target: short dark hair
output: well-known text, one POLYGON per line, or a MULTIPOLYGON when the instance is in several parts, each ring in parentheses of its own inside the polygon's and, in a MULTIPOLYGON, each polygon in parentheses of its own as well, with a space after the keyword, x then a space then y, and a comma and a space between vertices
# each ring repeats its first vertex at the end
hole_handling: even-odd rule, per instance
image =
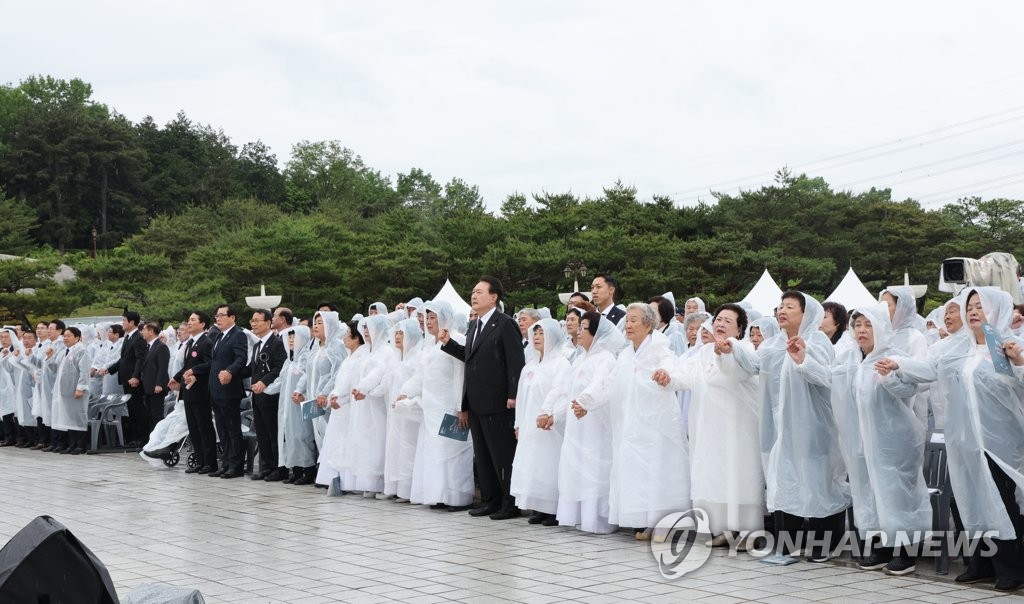
POLYGON ((662 323, 667 325, 671 323, 675 316, 675 308, 671 302, 666 298, 660 295, 649 298, 648 303, 653 303, 657 304, 657 309, 662 323))
POLYGON ((593 311, 588 311, 581 317, 581 327, 583 319, 584 320, 588 321, 587 330, 592 336, 596 335, 602 316, 600 313, 593 311))
POLYGON ((729 310, 735 312, 737 315, 737 325, 739 332, 737 339, 741 339, 744 337, 748 323, 748 318, 746 310, 737 304, 733 303, 726 303, 721 305, 715 310, 712 321, 723 311, 729 310))
POLYGON ((1024 304, 1016 304, 1012 307, 1023 315, 1024 313, 1024 304))
POLYGON ((124 332, 122 325, 111 324, 108 329, 116 334, 119 338, 124 336, 124 332))
POLYGON ((358 327, 359 321, 350 321, 346 323, 349 330, 350 335, 353 334, 359 339, 360 345, 365 344, 365 340, 363 336, 358 327))
POLYGON ((568 318, 569 314, 575 314, 578 318, 582 318, 584 311, 576 307, 572 306, 567 309, 566 318, 568 318))
POLYGON ((588 301, 588 299, 583 293, 579 292, 573 292, 569 297, 570 301, 573 298, 581 298, 585 301, 588 301))
POLYGON ((259 309, 254 309, 253 314, 262 316, 263 320, 270 322, 273 316, 271 311, 267 309, 257 308, 259 309))
POLYGON ((142 328, 145 330, 148 330, 155 335, 159 335, 161 333, 162 329, 161 325, 155 321, 148 321, 143 324, 142 328))
POLYGON ((613 290, 612 298, 613 302, 617 302, 621 295, 619 283, 615 277, 609 273, 606 272, 602 273, 598 273, 594 278, 602 278, 613 290))
POLYGON ((497 301, 501 301, 505 294, 505 292, 501 282, 498 278, 488 275, 484 275, 480 277, 479 282, 486 282, 489 286, 489 294, 497 294, 497 301))
MULTIPOLYGON (((61 333, 66 330, 66 326, 64 322, 58 319, 55 319, 50 321, 48 325, 56 325, 58 329, 59 329, 61 333)), ((80 336, 80 329, 79 331, 79 338, 80 336)))
POLYGON ((205 330, 210 327, 211 321, 210 316, 205 312, 201 310, 196 310, 191 313, 197 316, 198 321, 202 324, 205 330))
POLYGON ((831 339, 832 344, 836 344, 848 327, 849 315, 845 306, 837 302, 831 301, 827 301, 822 304, 824 310, 827 315, 831 316, 837 327, 837 328, 831 339))
POLYGON ((216 307, 215 311, 219 311, 221 309, 225 309, 225 314, 230 317, 235 317, 237 320, 237 311, 233 305, 224 303, 226 304, 221 304, 216 307))
POLYGON ((319 311, 325 307, 330 311, 334 312, 338 312, 338 308, 335 303, 331 302, 320 302, 316 305, 316 309, 319 311))
POLYGON ((780 300, 790 299, 794 299, 798 301, 801 311, 802 312, 806 312, 806 301, 804 296, 801 292, 794 290, 790 290, 783 293, 780 300))
POLYGON ((72 333, 76 338, 81 339, 82 335, 81 330, 78 328, 73 326, 61 330, 66 331, 72 333))
POLYGON ((289 308, 280 307, 275 309, 275 313, 278 313, 285 321, 287 325, 291 326, 294 320, 294 314, 289 308))
POLYGON ((136 311, 125 310, 122 315, 125 320, 134 325, 138 327, 141 321, 140 314, 136 311))

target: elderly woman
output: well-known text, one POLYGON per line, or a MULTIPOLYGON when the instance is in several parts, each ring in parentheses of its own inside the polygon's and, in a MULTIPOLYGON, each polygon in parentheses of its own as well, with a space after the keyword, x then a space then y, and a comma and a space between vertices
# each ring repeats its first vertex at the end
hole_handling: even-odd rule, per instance
POLYGON ((616 364, 616 356, 625 345, 624 337, 614 324, 595 311, 589 311, 583 315, 578 341, 583 352, 573 364, 567 402, 569 413, 565 422, 562 448, 559 459, 557 521, 562 525, 574 526, 583 531, 600 534, 613 533, 618 527, 608 522, 609 510, 608 496, 612 457, 612 431, 608 393, 611 389, 610 377, 616 364))
POLYGON ((266 391, 272 394, 276 391, 282 395, 279 403, 278 430, 279 464, 291 470, 289 476, 283 482, 287 484, 305 485, 314 483, 316 456, 315 438, 312 421, 304 420, 301 405, 306 399, 299 389, 305 387, 308 367, 310 332, 308 327, 299 325, 287 328, 281 335, 287 352, 287 358, 280 372, 280 378, 266 391))
POLYGON ((416 369, 423 335, 416 319, 407 318, 399 322, 394 329, 392 342, 398 353, 398 363, 389 374, 385 397, 387 409, 387 435, 385 457, 383 498, 395 497, 401 502, 408 502, 410 498, 417 444, 423 414, 418 407, 400 407, 394 404, 405 382, 412 377, 416 369))
MULTIPOLYGON (((894 331, 893 346, 902 351, 904 355, 916 358, 926 358, 928 351, 928 345, 924 335, 917 325, 919 318, 916 311, 916 301, 912 289, 908 286, 899 286, 886 288, 879 295, 879 301, 884 302, 888 305, 889 313, 894 331)), ((924 388, 920 388, 919 393, 914 396, 914 412, 925 428, 928 424, 928 395, 924 388)))
POLYGON ((521 373, 515 409, 516 413, 515 428, 518 441, 513 464, 510 493, 516 500, 517 507, 535 511, 528 523, 557 526, 556 515, 558 503, 558 464, 562 443, 569 388, 570 363, 559 352, 564 336, 557 321, 546 317, 530 327, 530 343, 537 354, 526 363, 521 373))
POLYGON ((465 344, 465 337, 454 330, 454 314, 450 305, 443 301, 431 301, 426 304, 425 323, 427 331, 415 371, 402 387, 395 406, 416 406, 422 413, 412 479, 411 502, 454 510, 463 509, 472 503, 474 491, 473 470, 473 441, 471 435, 464 441, 440 435, 439 431, 446 415, 459 416, 461 407, 465 364, 443 351, 437 337, 443 333, 460 344, 465 344))
POLYGON ((929 496, 922 469, 924 453, 925 431, 913 412, 912 401, 917 389, 914 385, 898 381, 892 373, 881 377, 875 365, 880 359, 903 353, 893 346, 894 334, 886 305, 881 304, 859 308, 853 314, 849 327, 859 348, 838 356, 831 370, 832 389, 831 400, 837 422, 840 448, 847 467, 856 525, 862 539, 881 541, 881 547, 872 547, 871 553, 862 557, 858 565, 863 570, 883 569, 889 575, 903 575, 915 571, 914 560, 903 547, 919 541, 930 527, 932 513, 929 496), (912 539, 909 543, 897 543, 897 535, 901 530, 912 539))
POLYGON ((756 351, 759 348, 762 342, 776 335, 779 331, 779 326, 777 320, 773 317, 763 317, 753 321, 748 326, 748 339, 756 351))
POLYGON ((996 590, 1015 591, 1024 586, 1024 554, 1021 547, 1024 525, 1016 492, 1024 487, 1024 359, 1020 340, 1012 337, 1009 327, 1012 313, 1012 297, 996 287, 967 288, 959 297, 963 329, 933 346, 927 358, 893 357, 879 361, 880 373, 892 370, 901 381, 916 384, 937 381, 945 387, 948 403, 945 432, 948 469, 964 529, 975 539, 987 531, 995 531, 999 538, 991 539, 996 551, 980 546, 969 559, 967 570, 956 578, 957 583, 971 583, 995 579, 996 590), (998 369, 985 334, 985 327, 991 329, 993 344, 999 340, 1012 365, 1008 375, 998 369))
POLYGON ((328 495, 335 496, 354 490, 354 477, 351 471, 350 441, 349 434, 351 426, 351 393, 353 384, 368 356, 369 352, 359 328, 359 322, 353 321, 341 326, 342 342, 348 353, 338 367, 333 377, 332 386, 326 399, 331 410, 318 460, 320 465, 316 479, 317 484, 328 485, 328 495))
POLYGON ((363 336, 369 353, 353 383, 350 400, 351 408, 351 427, 348 433, 350 444, 348 450, 354 480, 351 489, 363 492, 364 497, 371 497, 383 492, 384 482, 384 464, 387 430, 387 405, 385 401, 388 374, 396 364, 397 352, 388 341, 389 323, 385 316, 378 314, 366 318, 361 324, 363 336))
POLYGON ((754 347, 743 338, 747 325, 745 309, 735 304, 724 304, 715 311, 712 327, 715 343, 701 346, 695 354, 655 373, 655 380, 673 390, 691 391, 690 418, 691 493, 695 506, 708 512, 712 533, 719 535, 710 544, 714 546, 726 545, 725 530, 737 534, 758 531, 763 528, 764 491, 760 460, 758 383, 756 377, 739 369, 733 356, 721 353, 743 346, 752 355, 754 347))
POLYGON ((87 412, 88 402, 89 376, 92 359, 87 348, 81 342, 81 331, 76 327, 69 327, 64 331, 63 338, 65 349, 57 360, 58 366, 54 387, 53 416, 52 428, 58 435, 57 440, 63 445, 54 452, 78 455, 86 452, 88 423, 87 412))
POLYGON ((348 330, 340 321, 335 311, 319 311, 313 315, 312 335, 305 373, 297 383, 292 394, 293 401, 299 395, 303 401, 314 400, 321 408, 327 408, 327 414, 314 418, 312 423, 316 447, 322 451, 324 444, 324 439, 331 411, 328 407, 328 397, 334 384, 336 375, 342 362, 348 355, 348 349, 343 342, 348 330))
MULTIPOLYGON (((628 344, 618 356, 610 382, 612 389, 613 460, 610 478, 609 523, 634 528, 637 540, 650 540, 651 530, 666 514, 690 510, 690 471, 686 437, 684 433, 679 403, 675 393, 655 383, 651 377, 657 369, 669 366, 676 358, 669 348, 667 337, 655 330, 658 318, 653 308, 643 303, 633 303, 626 308, 625 333, 628 344)), ((656 539, 663 540, 667 535, 656 535, 656 539)))

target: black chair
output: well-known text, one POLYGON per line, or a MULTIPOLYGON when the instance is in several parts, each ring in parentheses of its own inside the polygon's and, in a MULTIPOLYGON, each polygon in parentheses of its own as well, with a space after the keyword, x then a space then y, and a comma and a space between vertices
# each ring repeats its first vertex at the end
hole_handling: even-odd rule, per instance
POLYGON ((929 432, 925 450, 925 457, 923 470, 928 489, 933 512, 932 526, 940 541, 940 556, 936 560, 935 569, 937 574, 944 575, 949 574, 949 539, 951 508, 953 497, 947 466, 945 443, 941 431, 929 432))
POLYGON ((251 428, 254 420, 250 400, 250 408, 246 409, 241 412, 241 423, 246 429, 243 433, 243 439, 245 446, 245 472, 249 473, 253 472, 254 460, 258 452, 258 443, 255 431, 251 428))

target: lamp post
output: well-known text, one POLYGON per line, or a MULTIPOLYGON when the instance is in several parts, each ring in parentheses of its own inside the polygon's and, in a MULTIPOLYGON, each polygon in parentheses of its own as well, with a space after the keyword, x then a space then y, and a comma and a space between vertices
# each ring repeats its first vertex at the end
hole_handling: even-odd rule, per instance
POLYGON ((91 230, 92 242, 92 256, 95 260, 97 256, 97 230, 94 225, 91 230))
MULTIPOLYGON (((579 260, 573 259, 568 262, 563 269, 563 273, 566 278, 573 277, 573 288, 571 292, 559 294, 559 298, 562 304, 568 304, 569 297, 575 292, 580 291, 578 283, 577 275, 585 278, 588 270, 585 264, 579 260)), ((590 299, 590 292, 583 292, 584 296, 590 299)))

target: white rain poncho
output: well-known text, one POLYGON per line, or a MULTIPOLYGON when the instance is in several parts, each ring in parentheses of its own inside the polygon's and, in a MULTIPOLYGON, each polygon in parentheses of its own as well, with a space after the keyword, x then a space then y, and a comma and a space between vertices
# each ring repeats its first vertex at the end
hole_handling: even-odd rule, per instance
POLYGON ((978 291, 986 318, 1001 338, 1010 337, 1009 325, 1012 313, 1012 298, 1005 292, 995 287, 968 288, 960 293, 960 315, 964 325, 957 333, 939 342, 925 359, 896 357, 899 368, 896 372, 901 379, 913 383, 924 383, 936 380, 945 387, 947 395, 945 438, 948 467, 953 490, 957 495, 957 505, 965 530, 969 532, 996 531, 1000 540, 1016 539, 1016 533, 991 475, 986 458, 990 457, 1018 486, 1018 495, 1024 487, 1024 413, 1021 408, 1024 397, 1024 368, 1013 366, 1014 378, 996 372, 986 344, 977 344, 967 319, 966 302, 971 291, 978 291))
MULTIPOLYGON (((335 311, 318 311, 314 316, 314 322, 318 316, 322 318, 324 333, 324 341, 322 345, 317 339, 312 340, 305 373, 295 387, 295 391, 303 395, 305 400, 315 400, 320 396, 328 396, 334 386, 337 373, 342 362, 349 354, 342 340, 348 332, 348 327, 341 323, 335 311)), ((326 414, 312 419, 315 442, 318 449, 322 450, 324 443, 324 437, 332 410, 328 406, 326 414)))
POLYGON ((883 533, 885 547, 895 547, 896 531, 907 531, 914 543, 931 528, 932 508, 922 469, 926 433, 912 410, 912 398, 917 390, 914 385, 899 381, 893 373, 881 377, 875 369, 876 362, 889 356, 903 354, 892 345, 895 339, 886 304, 881 304, 858 308, 850 322, 850 334, 857 317, 862 314, 871 322, 874 338, 873 350, 865 358, 859 348, 837 358, 832 368, 831 401, 839 432, 839 442, 848 473, 855 523, 862 538, 868 538, 871 533, 883 533))
POLYGON ((761 414, 760 442, 767 490, 766 504, 769 511, 781 511, 800 517, 823 518, 845 510, 850 504, 849 486, 846 482, 846 471, 839 448, 837 430, 830 399, 830 368, 834 358, 833 346, 827 336, 818 329, 825 314, 821 304, 804 293, 805 311, 798 332, 806 343, 806 359, 802 365, 796 365, 787 352, 788 335, 784 330, 764 341, 752 356, 747 348, 733 349, 738 365, 746 371, 759 374, 761 414))
POLYGON ((3 349, 4 354, 0 361, 0 417, 15 413, 17 408, 16 399, 18 392, 17 384, 20 380, 21 372, 25 370, 20 366, 20 350, 17 346, 22 343, 17 339, 15 330, 6 328, 2 331, 7 334, 11 343, 3 349), (17 356, 13 353, 17 348, 19 352, 17 356))
POLYGON ((767 340, 778 334, 780 330, 779 324, 774 317, 768 316, 751 321, 748 325, 745 336, 749 340, 751 328, 758 328, 763 339, 767 340))
POLYGON ((278 412, 278 437, 279 465, 288 468, 306 468, 314 466, 316 462, 316 449, 313 422, 303 419, 301 402, 307 400, 305 393, 299 390, 304 387, 306 375, 309 365, 309 357, 312 353, 308 345, 311 337, 309 327, 300 325, 287 328, 281 334, 288 355, 276 381, 276 391, 279 395, 278 412), (298 391, 303 400, 296 404, 292 397, 298 391), (294 349, 289 349, 290 334, 294 334, 294 349))
MULTIPOLYGON (((13 387, 13 411, 20 425, 33 427, 37 424, 36 417, 32 412, 32 406, 34 401, 35 383, 35 370, 26 355, 27 350, 22 342, 18 340, 11 340, 15 351, 13 355, 8 355, 7 361, 13 387)), ((6 410, 4 414, 12 412, 6 410)))
POLYGON ((698 297, 694 297, 686 300, 684 304, 684 310, 686 305, 692 302, 697 305, 697 310, 693 312, 687 313, 687 318, 690 314, 701 313, 705 313, 706 309, 704 301, 698 297))
POLYGON ((154 451, 180 443, 188 434, 188 428, 183 401, 179 400, 175 403, 172 411, 157 423, 152 430, 146 443, 137 454, 153 468, 164 468, 168 467, 161 458, 150 457, 144 454, 145 451, 154 451))
MULTIPOLYGON (((927 343, 918 323, 924 321, 916 314, 916 303, 912 288, 908 286, 894 286, 883 290, 879 295, 880 302, 885 293, 891 294, 896 300, 896 307, 892 319, 894 334, 892 345, 895 349, 902 351, 905 356, 924 359, 927 355, 928 348, 927 343)), ((913 410, 924 428, 928 426, 928 396, 925 389, 921 388, 913 399, 913 410)))
POLYGON ((397 350, 387 341, 390 328, 386 316, 376 315, 365 318, 363 325, 364 333, 369 335, 368 349, 369 355, 362 364, 352 386, 366 397, 358 401, 353 395, 349 398, 351 409, 349 436, 350 446, 348 450, 354 482, 345 489, 376 493, 383 491, 384 462, 387 431, 387 404, 385 400, 388 374, 396 364, 397 350))
POLYGON ((52 427, 53 402, 55 397, 54 388, 54 383, 60 357, 66 348, 62 340, 46 340, 42 345, 37 347, 26 359, 33 368, 33 374, 35 381, 31 411, 32 416, 41 418, 44 425, 52 427), (48 357, 47 352, 50 350, 54 350, 48 357))
POLYGON ((385 316, 388 314, 387 307, 384 303, 378 301, 370 304, 368 308, 367 316, 371 316, 371 312, 375 311, 377 316, 385 316))
POLYGON ((565 333, 554 319, 544 318, 530 327, 528 334, 528 345, 532 347, 535 331, 541 328, 544 339, 543 354, 539 354, 525 365, 521 373, 515 407, 515 426, 518 431, 518 441, 514 458, 510 486, 510 495, 514 497, 519 508, 528 509, 547 514, 556 514, 558 502, 558 467, 566 417, 571 367, 569 362, 560 352, 565 333), (537 418, 542 415, 554 416, 554 424, 547 431, 537 427, 537 418))
MULTIPOLYGON (((352 440, 349 435, 351 430, 351 392, 363 365, 369 357, 370 346, 363 344, 349 353, 341 362, 334 376, 328 399, 335 398, 338 409, 330 408, 327 425, 318 459, 319 465, 316 483, 332 485, 328 495, 338 495, 347 490, 355 490, 351 461, 352 440), (331 483, 336 478, 340 479, 337 490, 331 483)), ((341 324, 342 331, 347 335, 349 327, 341 324)))
MULTIPOLYGON (((733 531, 754 531, 763 529, 764 486, 759 447, 760 409, 758 377, 737 368, 735 355, 716 355, 714 343, 695 348, 695 353, 664 369, 669 370, 672 378, 669 389, 689 391, 689 449, 691 464, 691 495, 694 506, 707 510, 712 532, 733 531)), ((748 356, 754 354, 753 345, 745 339, 728 338, 734 348, 743 348, 748 356)))
POLYGON ((53 394, 52 429, 63 431, 71 430, 84 431, 88 429, 87 411, 89 398, 89 371, 92 363, 92 359, 87 348, 79 342, 55 355, 57 362, 57 368, 53 394), (82 396, 75 398, 75 390, 83 390, 82 396))
POLYGON ((690 471, 686 437, 684 433, 679 402, 674 392, 655 383, 651 378, 657 369, 670 366, 675 358, 664 335, 655 331, 642 342, 637 350, 630 343, 619 353, 611 380, 612 392, 613 463, 610 478, 609 523, 634 528, 654 527, 666 514, 690 510, 690 471))
MULTIPOLYGON (((937 431, 943 431, 946 419, 946 410, 948 406, 948 396, 944 381, 936 381, 922 386, 927 389, 928 397, 928 403, 932 421, 929 427, 937 431)), ((941 311, 940 318, 940 323, 942 331, 946 330, 944 318, 948 308, 953 304, 958 310, 963 302, 961 296, 957 296, 936 310, 941 311)), ((945 338, 941 338, 929 345, 928 358, 936 354, 936 347, 946 346, 943 342, 954 334, 948 334, 945 338)))
POLYGON ((626 344, 622 334, 612 322, 600 317, 590 349, 576 359, 571 368, 571 380, 566 405, 563 440, 558 469, 558 503, 557 518, 560 524, 574 526, 583 531, 604 534, 614 532, 617 528, 608 522, 610 479, 612 463, 612 432, 609 394, 612 388, 610 381, 616 362, 616 356, 626 344), (577 419, 570 408, 573 399, 588 412, 581 418, 577 419))
MULTIPOLYGON (((452 506, 464 506, 472 503, 475 486, 473 476, 473 441, 470 435, 465 442, 440 436, 439 431, 445 414, 457 415, 461 408, 465 364, 441 350, 441 344, 429 333, 424 339, 421 352, 418 357, 416 370, 401 388, 407 398, 397 402, 397 406, 420 407, 422 418, 417 443, 410 500, 414 503, 430 505, 441 503, 452 506)), ((429 301, 425 307, 437 316, 438 329, 449 329, 450 337, 460 344, 465 344, 465 337, 451 329, 455 320, 450 304, 443 301, 429 301)))
POLYGON ((384 472, 384 493, 406 499, 410 499, 417 443, 422 419, 422 410, 417 406, 396 405, 396 400, 401 393, 402 387, 413 375, 417 366, 423 335, 416 319, 404 319, 395 326, 394 332, 402 334, 402 349, 397 349, 399 360, 387 377, 385 400, 387 415, 387 433, 384 472))
MULTIPOLYGON (((118 338, 116 342, 111 343, 107 336, 109 325, 105 329, 101 330, 100 344, 98 348, 98 352, 94 358, 93 369, 104 369, 119 361, 123 338, 118 338)), ((118 376, 116 373, 103 375, 101 379, 101 388, 98 393, 105 395, 112 394, 123 394, 124 392, 117 380, 118 376)), ((169 371, 169 375, 173 375, 169 371)))

